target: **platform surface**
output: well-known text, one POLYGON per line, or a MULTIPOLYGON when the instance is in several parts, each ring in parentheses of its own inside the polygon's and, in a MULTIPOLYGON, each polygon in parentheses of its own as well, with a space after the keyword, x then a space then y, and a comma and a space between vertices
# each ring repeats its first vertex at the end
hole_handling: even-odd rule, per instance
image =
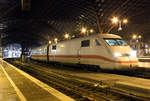
POLYGON ((34 78, 22 71, 9 64, 1 59, 0 60, 0 101, 74 101, 73 99, 52 88, 40 81, 34 78))
POLYGON ((142 96, 150 98, 150 80, 148 79, 139 78, 126 76, 113 74, 101 73, 77 73, 79 74, 75 73, 71 73, 71 75, 72 75, 80 77, 88 78, 98 81, 110 82, 109 84, 111 85, 111 81, 113 84, 114 82, 115 87, 116 87, 123 90, 127 92, 135 95, 142 96))
POLYGON ((0 101, 21 101, 18 96, 15 90, 7 78, 2 69, 1 67, 0 69, 0 101))
MULTIPOLYGON (((38 80, 32 77, 24 72, 20 70, 8 63, 0 59, 0 101, 74 101, 73 99, 67 96, 52 88, 38 80)), ((150 80, 146 79, 125 76, 113 74, 103 73, 83 73, 71 71, 67 71, 63 70, 65 71, 60 71, 74 76, 92 79, 98 81, 113 81, 111 82, 115 83, 115 87, 122 89, 132 94, 134 94, 140 96, 149 97, 150 99, 150 80)))

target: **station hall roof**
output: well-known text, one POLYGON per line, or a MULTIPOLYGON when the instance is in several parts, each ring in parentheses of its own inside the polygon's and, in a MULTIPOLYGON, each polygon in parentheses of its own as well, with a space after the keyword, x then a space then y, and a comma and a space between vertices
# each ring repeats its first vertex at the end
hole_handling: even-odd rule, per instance
POLYGON ((26 47, 29 47, 33 45, 45 44, 49 40, 53 40, 56 36, 60 40, 62 40, 65 33, 69 33, 78 37, 81 37, 80 31, 81 27, 87 27, 87 29, 93 29, 95 33, 105 33, 113 26, 115 26, 109 33, 115 33, 122 36, 127 39, 131 38, 132 34, 141 34, 145 41, 150 39, 150 12, 150 0, 23 0, 23 6, 21 0, 0 0, 0 15, 1 19, 0 26, 2 40, 2 44, 5 45, 11 43, 20 43, 26 47), (128 19, 128 24, 124 25, 122 24, 123 31, 118 31, 118 26, 116 25, 112 25, 111 20, 113 16, 117 16, 120 20, 125 18, 128 19), (27 6, 26 9, 22 7, 27 6))

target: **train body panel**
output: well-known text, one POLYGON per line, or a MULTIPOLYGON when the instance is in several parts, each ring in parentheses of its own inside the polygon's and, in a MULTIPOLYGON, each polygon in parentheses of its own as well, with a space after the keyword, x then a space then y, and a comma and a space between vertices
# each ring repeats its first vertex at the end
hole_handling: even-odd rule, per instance
POLYGON ((47 45, 44 45, 46 46, 42 46, 37 48, 32 49, 31 58, 35 60, 43 61, 47 61, 47 45))
MULTIPOLYGON (((70 40, 65 41, 57 43, 58 44, 53 44, 49 46, 49 61, 53 61, 66 63, 81 64, 92 65, 96 65, 103 69, 120 70, 126 70, 131 69, 138 66, 138 61, 136 57, 137 56, 133 56, 131 48, 122 40, 120 36, 115 35, 111 34, 97 34, 99 35, 94 35, 76 39, 70 40)), ((47 52, 46 51, 41 54, 32 54, 31 58, 34 59, 43 60, 41 61, 46 61, 47 57, 46 54, 47 52), (39 57, 37 56, 40 55, 39 57)), ((47 49, 44 47, 39 47, 38 49, 32 50, 34 51, 42 49, 47 49)))

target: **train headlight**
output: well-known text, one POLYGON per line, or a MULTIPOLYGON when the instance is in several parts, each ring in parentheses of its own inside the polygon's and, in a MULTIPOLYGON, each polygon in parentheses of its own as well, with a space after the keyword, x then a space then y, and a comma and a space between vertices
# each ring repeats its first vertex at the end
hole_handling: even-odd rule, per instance
POLYGON ((123 55, 120 53, 114 53, 114 56, 117 57, 121 57, 123 55))
POLYGON ((133 57, 137 57, 137 52, 132 50, 131 53, 132 58, 133 57))

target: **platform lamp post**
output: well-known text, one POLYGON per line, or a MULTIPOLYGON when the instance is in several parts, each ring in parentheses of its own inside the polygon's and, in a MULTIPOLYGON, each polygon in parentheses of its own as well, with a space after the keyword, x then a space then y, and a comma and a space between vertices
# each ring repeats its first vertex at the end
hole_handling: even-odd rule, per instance
POLYGON ((95 31, 92 29, 88 30, 87 28, 83 27, 81 29, 81 33, 85 34, 85 35, 89 36, 89 33, 93 33, 95 31))
POLYGON ((122 29, 122 23, 125 24, 129 23, 128 22, 128 20, 127 19, 119 20, 119 18, 117 17, 113 17, 111 20, 111 21, 113 25, 109 28, 111 29, 108 29, 107 33, 109 33, 117 24, 118 26, 118 31, 121 31, 122 29))
POLYGON ((58 39, 56 38, 54 38, 54 42, 57 44, 58 43, 58 39))
POLYGON ((50 39, 48 42, 49 45, 53 43, 52 42, 50 39))
POLYGON ((133 34, 132 39, 137 41, 137 42, 141 41, 142 36, 140 35, 134 35, 133 34))
POLYGON ((64 36, 65 39, 70 39, 70 36, 67 32, 64 36))
POLYGON ((137 51, 137 55, 139 58, 141 46, 141 42, 142 36, 140 35, 134 35, 133 34, 132 39, 135 40, 135 43, 137 51), (138 43, 140 44, 137 44, 138 43))
POLYGON ((113 17, 112 19, 112 23, 115 24, 117 24, 119 21, 118 17, 113 17))
POLYGON ((81 33, 86 34, 87 28, 83 27, 82 26, 81 33))
POLYGON ((121 31, 122 29, 122 23, 125 24, 129 23, 128 22, 128 20, 126 19, 122 20, 120 20, 119 23, 118 31, 121 31))

